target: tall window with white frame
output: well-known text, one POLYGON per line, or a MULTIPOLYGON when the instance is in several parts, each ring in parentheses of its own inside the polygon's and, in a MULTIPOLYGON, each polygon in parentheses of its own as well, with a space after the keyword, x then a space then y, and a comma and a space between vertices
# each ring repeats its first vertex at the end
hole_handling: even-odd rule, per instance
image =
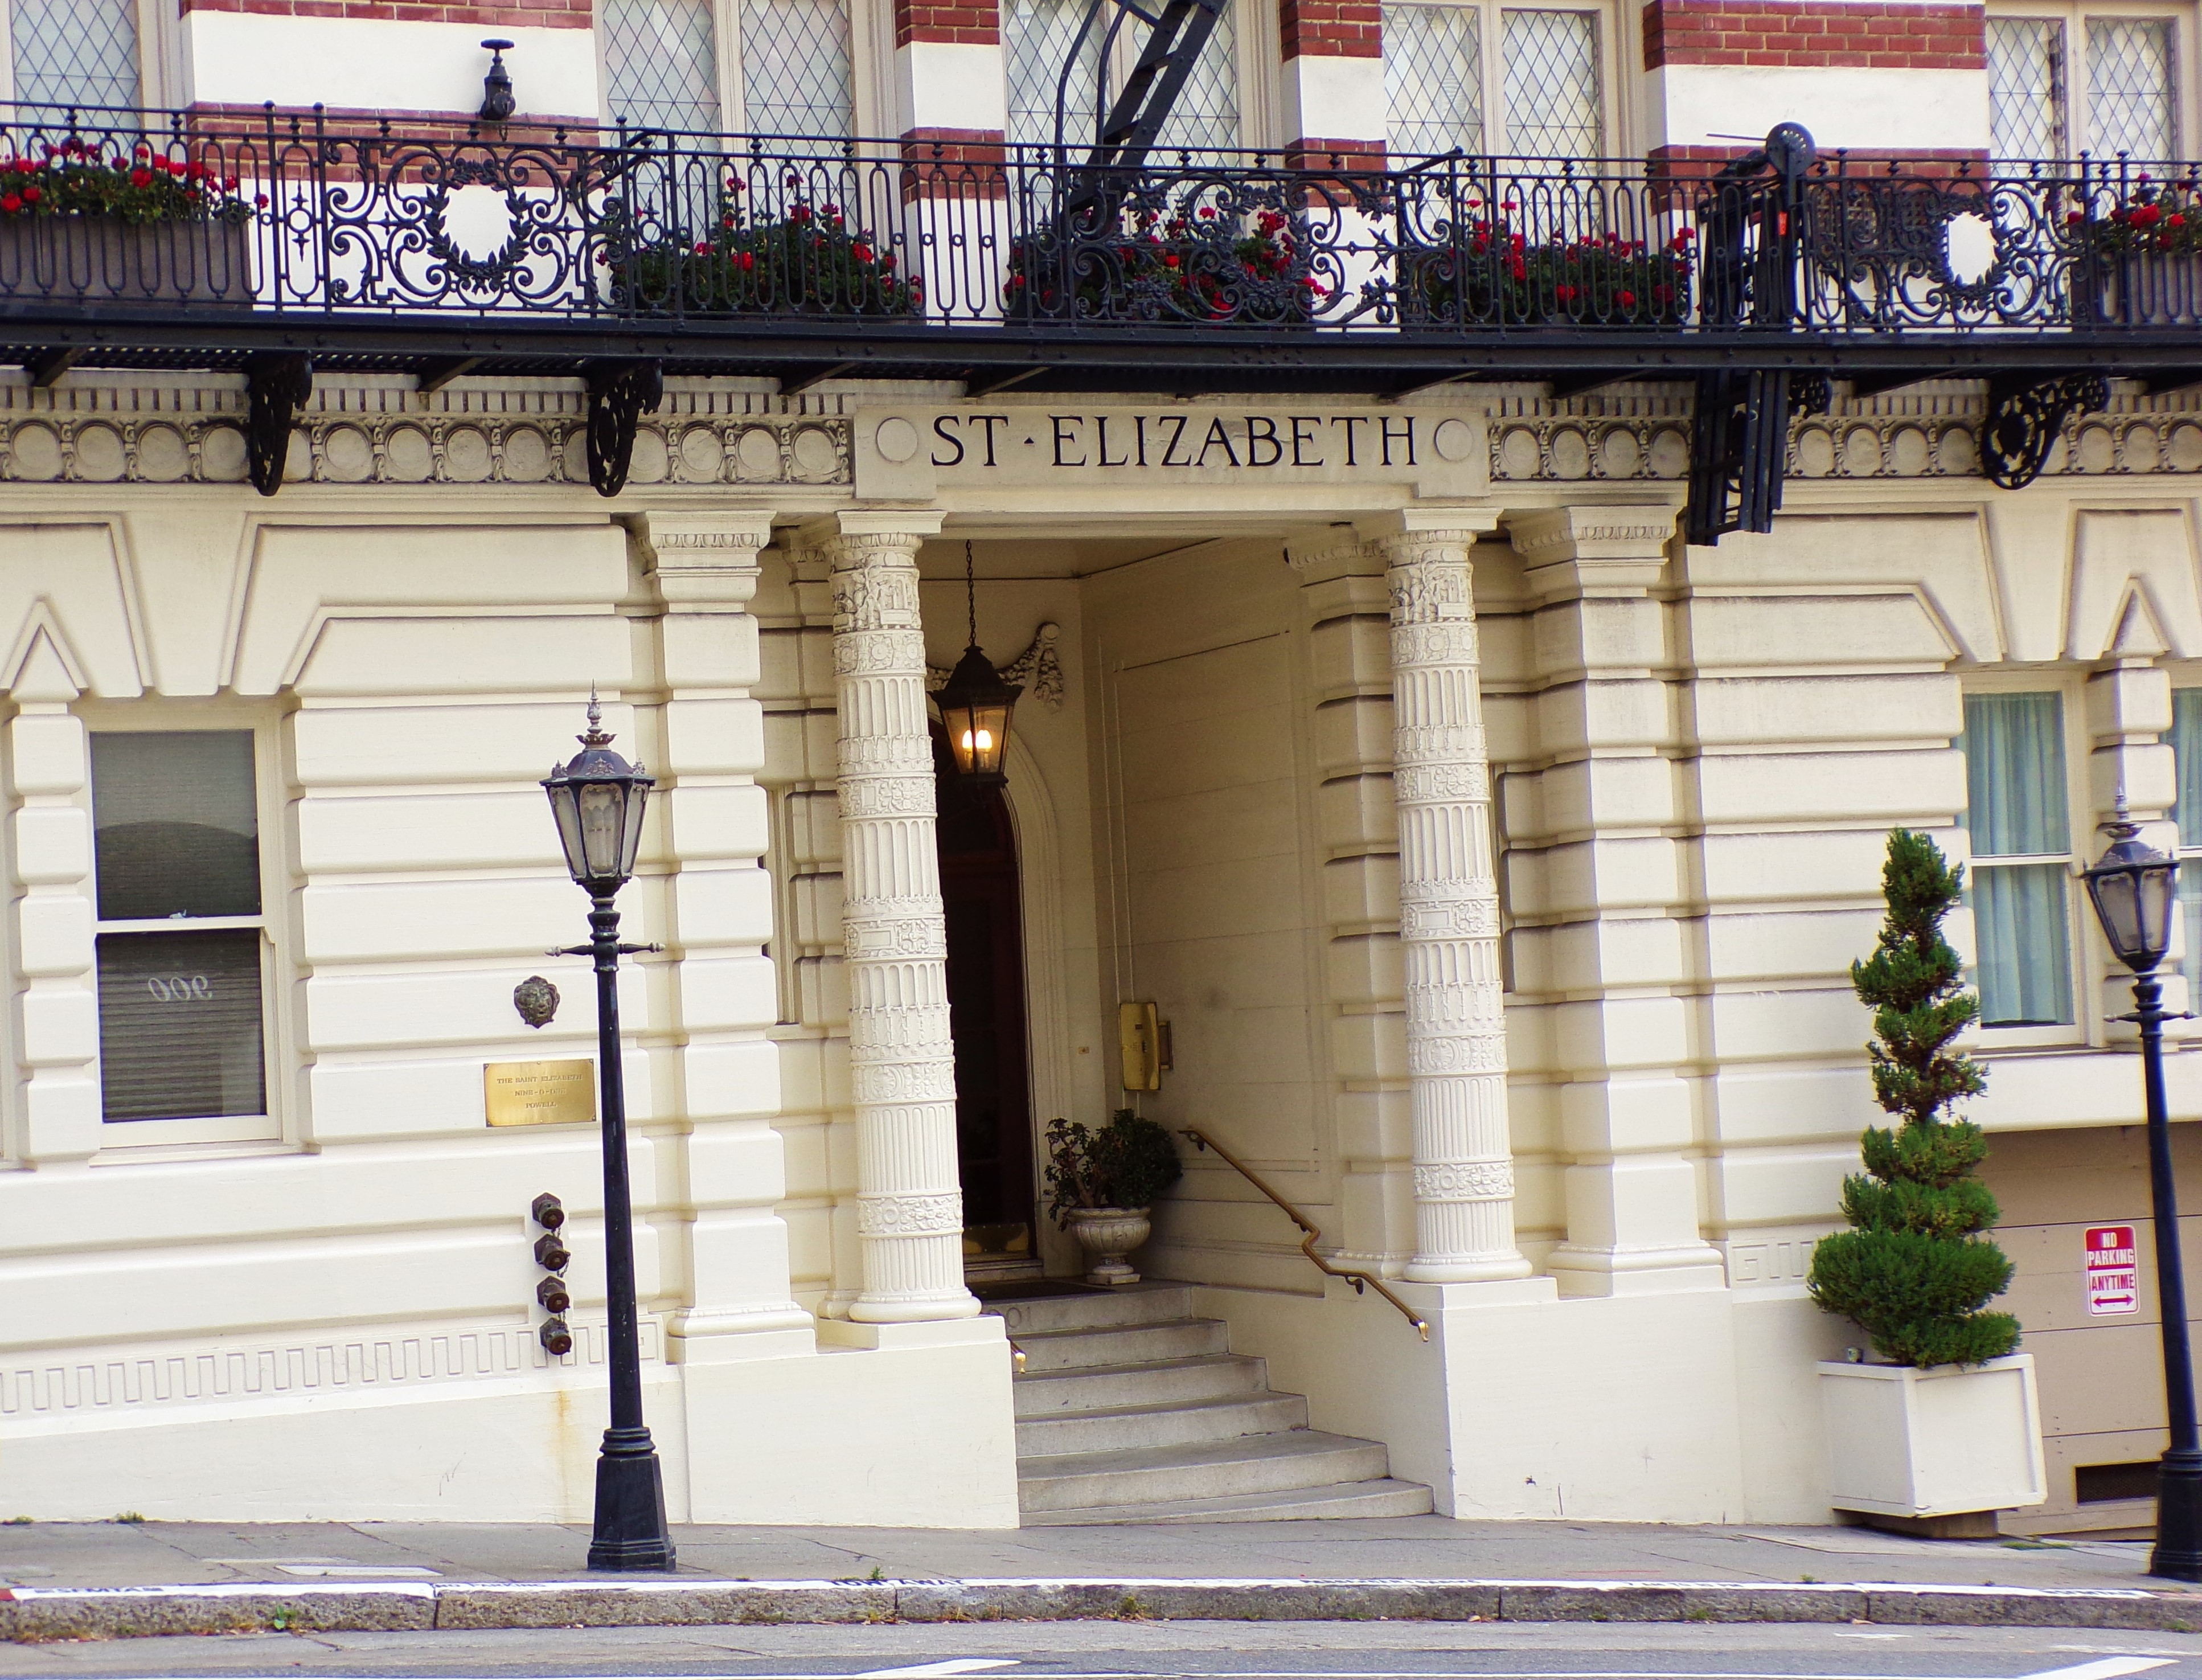
POLYGON ((94 732, 91 740, 100 1061, 104 1117, 109 1122, 207 1121, 266 1115, 266 981, 269 941, 262 889, 255 736, 250 730, 94 732))
POLYGON ((632 126, 706 133, 724 132, 841 141, 854 133, 856 102, 852 32, 848 0, 600 0, 599 31, 609 117, 632 126))
POLYGON ((17 102, 89 109, 136 106, 142 103, 138 0, 0 0, 6 21, 12 98, 17 102))
MULTIPOLYGON (((1106 105, 1120 93, 1147 38, 1145 26, 1133 22, 1118 33, 1105 68, 1101 62, 1102 37, 1112 10, 1104 7, 1092 29, 1080 32, 1092 9, 1087 0, 1003 0, 1001 22, 1009 85, 1009 139, 1021 144, 1063 144, 1079 150, 1092 145, 1106 105), (1064 75, 1075 49, 1078 62, 1064 75), (1062 108, 1061 133, 1057 133, 1058 99, 1062 108)), ((1234 148, 1241 144, 1237 27, 1233 8, 1228 3, 1158 137, 1162 148, 1234 148)))
POLYGON ((1604 150, 1604 82, 1601 71, 1603 14, 1589 8, 1531 9, 1498 6, 1482 0, 1385 0, 1382 20, 1390 151, 1402 158, 1435 156, 1452 150, 1529 157, 1581 160, 1599 157, 1604 150))
POLYGON ((2021 160, 2070 157, 2083 150, 2100 158, 2124 155, 2143 161, 2168 160, 2179 155, 2179 40, 2176 18, 2080 9, 1989 16, 1986 23, 1992 150, 1998 157, 2021 160))
POLYGON ((1975 921, 1977 985, 1983 1027, 1994 1028, 2065 1026, 2074 1023, 2070 885, 2072 863, 2062 693, 2047 692, 1970 693, 1964 699, 1965 733, 1959 741, 1966 763, 1971 859, 1967 884, 1975 921))

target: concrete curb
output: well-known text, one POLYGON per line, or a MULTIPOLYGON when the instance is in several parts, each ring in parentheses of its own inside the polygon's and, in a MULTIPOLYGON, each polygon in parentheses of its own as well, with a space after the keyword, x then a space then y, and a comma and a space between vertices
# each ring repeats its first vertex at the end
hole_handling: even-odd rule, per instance
POLYGON ((1530 1622, 1878 1623, 1898 1625, 2039 1626, 2165 1632, 2202 1632, 2202 1593, 2128 1589, 2055 1589, 1887 1583, 1834 1584, 1369 1579, 964 1579, 863 1582, 672 1579, 520 1583, 440 1583, 0 1589, 0 1639, 18 1642, 227 1633, 1088 1619, 1527 1621, 1530 1622))

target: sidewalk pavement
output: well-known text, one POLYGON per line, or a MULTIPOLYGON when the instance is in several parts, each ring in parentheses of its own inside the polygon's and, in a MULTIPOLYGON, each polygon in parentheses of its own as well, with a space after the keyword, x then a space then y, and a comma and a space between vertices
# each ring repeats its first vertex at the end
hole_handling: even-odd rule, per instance
POLYGON ((1854 1528, 1693 1526, 1559 1522, 1459 1522, 1437 1518, 947 1531, 683 1525, 674 1532, 681 1566, 674 1577, 588 1576, 586 1527, 552 1524, 53 1523, 0 1525, 0 1637, 21 1640, 249 1630, 1157 1617, 1241 1619, 1849 1621, 2080 1626, 2202 1632, 2202 1589, 2146 1577, 2146 1545, 2117 1541, 1923 1541, 1854 1528))

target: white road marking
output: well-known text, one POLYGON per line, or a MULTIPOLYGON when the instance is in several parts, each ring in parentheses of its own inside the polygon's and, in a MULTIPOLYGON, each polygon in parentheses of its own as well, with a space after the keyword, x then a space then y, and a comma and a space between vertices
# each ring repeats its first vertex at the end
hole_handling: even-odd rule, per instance
POLYGON ((2175 1659, 2168 1657, 2120 1656, 2050 1670, 2023 1677, 2023 1680, 2114 1680, 2170 1665, 2175 1659))
POLYGON ((854 1677, 850 1680, 929 1680, 933 1677, 953 1677, 1020 1665, 1016 1659, 957 1659, 936 1661, 916 1665, 868 1671, 854 1677))

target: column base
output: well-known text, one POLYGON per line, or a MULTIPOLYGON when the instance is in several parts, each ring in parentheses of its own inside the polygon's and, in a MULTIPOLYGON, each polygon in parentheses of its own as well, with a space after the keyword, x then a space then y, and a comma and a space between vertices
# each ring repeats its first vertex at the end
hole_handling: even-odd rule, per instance
POLYGON ((1512 1281, 1533 1276, 1534 1269, 1527 1259, 1518 1254, 1505 1258, 1445 1259, 1417 1258, 1410 1262, 1403 1276, 1409 1282, 1441 1284, 1512 1281))
POLYGON ((873 1349, 969 1345, 991 1341, 1007 1343, 1006 1324, 998 1316, 974 1316, 892 1323, 861 1323, 850 1320, 820 1321, 816 1340, 824 1347, 873 1349))
POLYGON ((964 1319, 978 1316, 980 1310, 977 1299, 966 1293, 959 1296, 915 1301, 879 1301, 860 1297, 848 1306, 847 1319, 860 1323, 889 1324, 964 1319))
POLYGON ((1718 1251, 1701 1242, 1665 1247, 1602 1248, 1560 1245, 1547 1258, 1546 1270, 1557 1281, 1562 1294, 1571 1297, 1609 1297, 1685 1293, 1727 1288, 1726 1266, 1718 1251))

